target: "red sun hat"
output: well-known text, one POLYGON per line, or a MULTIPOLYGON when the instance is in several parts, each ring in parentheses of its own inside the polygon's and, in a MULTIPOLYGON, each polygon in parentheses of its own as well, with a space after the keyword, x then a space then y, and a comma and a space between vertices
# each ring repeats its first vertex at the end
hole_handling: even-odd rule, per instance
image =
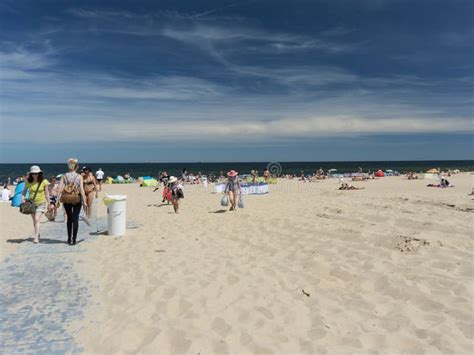
POLYGON ((234 171, 236 170, 232 170, 228 172, 227 175, 229 177, 234 177, 238 175, 238 172, 234 171))

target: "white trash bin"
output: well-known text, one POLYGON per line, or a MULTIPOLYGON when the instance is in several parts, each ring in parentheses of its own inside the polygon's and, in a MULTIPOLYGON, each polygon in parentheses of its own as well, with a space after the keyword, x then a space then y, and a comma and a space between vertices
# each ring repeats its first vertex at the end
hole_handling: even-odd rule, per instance
POLYGON ((127 195, 108 195, 103 199, 107 209, 107 213, 108 235, 115 236, 124 236, 126 233, 126 207, 127 195))

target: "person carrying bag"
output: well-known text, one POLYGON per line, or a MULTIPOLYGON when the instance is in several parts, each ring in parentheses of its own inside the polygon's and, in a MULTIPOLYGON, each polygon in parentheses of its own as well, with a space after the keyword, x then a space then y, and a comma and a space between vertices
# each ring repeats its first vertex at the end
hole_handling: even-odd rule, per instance
POLYGON ((22 192, 22 202, 20 205, 20 213, 31 215, 34 229, 34 237, 33 242, 38 244, 40 236, 40 221, 43 214, 47 211, 49 199, 49 192, 47 188, 48 184, 47 180, 43 178, 43 173, 39 167, 35 165, 30 168, 27 180, 22 192), (25 196, 28 189, 30 193, 29 199, 25 199, 25 196))

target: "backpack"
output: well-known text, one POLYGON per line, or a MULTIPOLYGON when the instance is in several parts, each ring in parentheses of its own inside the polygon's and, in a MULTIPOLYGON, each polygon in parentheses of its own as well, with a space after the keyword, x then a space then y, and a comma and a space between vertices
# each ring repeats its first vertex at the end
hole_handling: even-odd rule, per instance
POLYGON ((75 182, 77 178, 78 174, 76 177, 73 182, 69 182, 66 175, 64 175, 65 185, 65 186, 62 192, 60 202, 64 204, 76 204, 80 202, 81 200, 80 188, 79 187, 75 182))

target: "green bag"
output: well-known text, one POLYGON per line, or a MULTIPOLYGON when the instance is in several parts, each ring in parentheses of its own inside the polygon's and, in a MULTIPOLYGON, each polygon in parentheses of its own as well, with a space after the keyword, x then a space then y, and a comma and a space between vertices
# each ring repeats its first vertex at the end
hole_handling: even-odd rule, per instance
POLYGON ((37 195, 39 188, 42 183, 38 183, 38 185, 34 195, 32 199, 25 200, 24 202, 20 204, 20 210, 19 208, 20 213, 28 215, 33 214, 36 212, 36 206, 33 201, 34 201, 37 195))

